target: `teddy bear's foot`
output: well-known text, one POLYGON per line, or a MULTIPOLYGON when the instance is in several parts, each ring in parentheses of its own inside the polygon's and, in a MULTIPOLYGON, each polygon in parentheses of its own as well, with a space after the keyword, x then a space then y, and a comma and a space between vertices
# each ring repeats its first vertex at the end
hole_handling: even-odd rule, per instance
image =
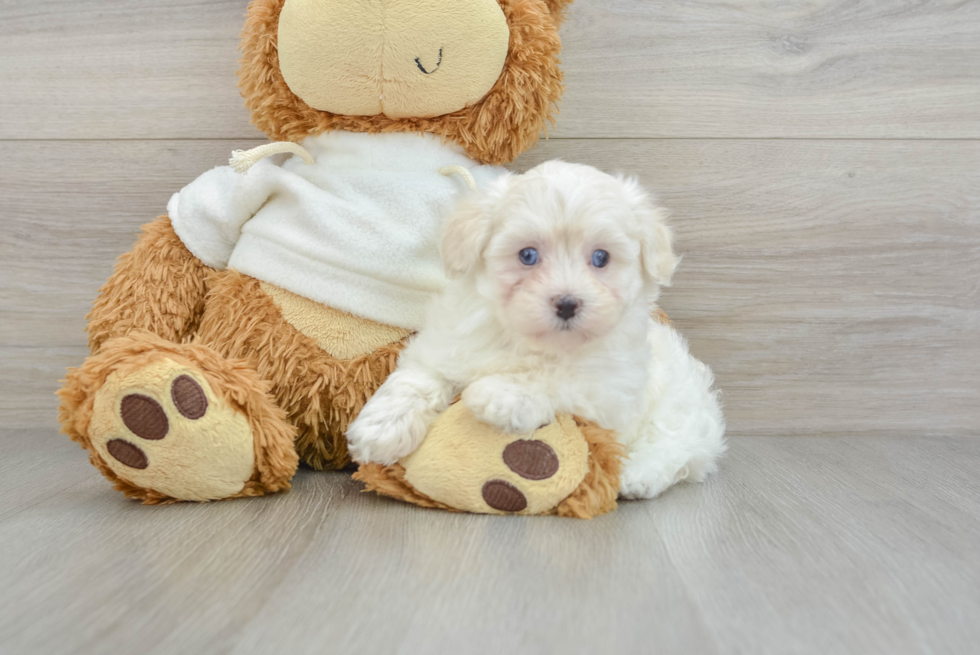
POLYGON ((178 500, 204 501, 263 494, 288 489, 298 461, 293 443, 294 431, 267 395, 267 387, 254 372, 232 363, 205 346, 172 344, 146 332, 107 341, 99 353, 90 357, 80 369, 70 371, 65 387, 59 392, 62 398, 61 420, 67 434, 90 451, 93 463, 127 495, 151 504, 178 500))
POLYGON ((562 416, 528 435, 518 436, 502 433, 499 429, 478 421, 464 402, 456 402, 434 422, 420 447, 398 463, 387 467, 377 464, 363 465, 355 475, 370 490, 418 505, 455 511, 500 514, 556 514, 569 517, 590 518, 615 509, 618 492, 622 450, 613 433, 571 416, 562 416))

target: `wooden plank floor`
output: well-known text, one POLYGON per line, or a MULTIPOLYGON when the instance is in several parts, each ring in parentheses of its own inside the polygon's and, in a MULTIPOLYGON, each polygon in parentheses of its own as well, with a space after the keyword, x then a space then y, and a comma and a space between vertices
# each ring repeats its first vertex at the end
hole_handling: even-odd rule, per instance
POLYGON ((745 437, 734 440, 722 474, 703 486, 681 486, 654 502, 625 502, 618 512, 589 522, 548 518, 462 516, 408 507, 361 492, 345 473, 301 472, 290 495, 214 504, 143 508, 114 493, 71 445, 49 432, 4 432, 0 476, 4 499, 0 522, 0 652, 23 655, 73 653, 420 653, 571 653, 828 654, 972 653, 980 636, 980 572, 976 552, 980 537, 980 440, 974 438, 802 437, 745 437))
POLYGON ((346 474, 299 473, 293 493, 268 499, 149 509, 125 501, 89 466, 83 452, 57 433, 55 392, 65 369, 85 357, 84 316, 117 256, 129 249, 141 225, 162 212, 171 194, 235 150, 262 143, 235 89, 237 38, 247 0, 0 0, 0 414, 0 653, 628 653, 974 653, 980 640, 980 225, 980 2, 957 0, 577 0, 562 31, 567 87, 557 130, 514 165, 519 171, 553 156, 637 174, 670 208, 684 262, 662 302, 697 354, 716 370, 733 440, 720 476, 590 522, 461 516, 418 510, 361 494, 346 474))

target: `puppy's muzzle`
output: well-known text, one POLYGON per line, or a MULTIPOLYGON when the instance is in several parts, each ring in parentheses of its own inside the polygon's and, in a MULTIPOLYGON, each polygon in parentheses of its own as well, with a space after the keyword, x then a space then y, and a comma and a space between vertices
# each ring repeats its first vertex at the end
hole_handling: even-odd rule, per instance
POLYGON ((580 303, 578 299, 571 296, 563 296, 554 301, 554 306, 558 317, 564 321, 568 321, 575 317, 580 307, 580 303))

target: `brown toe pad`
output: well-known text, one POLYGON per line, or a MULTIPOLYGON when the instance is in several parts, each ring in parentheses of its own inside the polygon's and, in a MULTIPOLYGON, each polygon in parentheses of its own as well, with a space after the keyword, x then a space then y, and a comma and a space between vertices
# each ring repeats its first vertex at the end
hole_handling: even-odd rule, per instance
POLYGON ((122 439, 115 439, 108 442, 106 446, 108 453, 115 459, 124 465, 131 468, 141 470, 148 468, 149 462, 147 455, 138 447, 122 439))
POLYGON ((169 422, 165 411, 157 401, 147 396, 138 394, 131 394, 124 397, 120 404, 120 413, 124 424, 135 435, 143 439, 157 441, 165 438, 169 430, 169 422))
POLYGON ((503 460, 509 469, 523 478, 529 480, 545 480, 551 478, 559 471, 560 463, 558 456, 552 447, 542 441, 532 440, 520 440, 510 444, 503 450, 503 460))
POLYGON ((526 509, 528 504, 526 496, 515 486, 503 480, 492 480, 483 485, 482 496, 489 507, 504 512, 520 512, 526 509))
POLYGON ((201 386, 189 375, 182 375, 173 382, 171 389, 171 395, 175 406, 182 416, 191 420, 199 420, 206 414, 208 406, 207 396, 201 386))

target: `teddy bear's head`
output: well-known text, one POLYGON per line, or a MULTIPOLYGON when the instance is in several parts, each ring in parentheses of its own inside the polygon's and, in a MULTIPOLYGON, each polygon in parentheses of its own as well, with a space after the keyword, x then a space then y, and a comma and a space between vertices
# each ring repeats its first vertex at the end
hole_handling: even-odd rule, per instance
POLYGON ((240 86, 255 125, 275 140, 296 141, 331 130, 366 132, 430 132, 460 144, 475 160, 493 164, 508 162, 534 144, 550 118, 563 89, 558 57, 561 45, 558 32, 562 11, 572 0, 252 0, 242 38, 240 86))

